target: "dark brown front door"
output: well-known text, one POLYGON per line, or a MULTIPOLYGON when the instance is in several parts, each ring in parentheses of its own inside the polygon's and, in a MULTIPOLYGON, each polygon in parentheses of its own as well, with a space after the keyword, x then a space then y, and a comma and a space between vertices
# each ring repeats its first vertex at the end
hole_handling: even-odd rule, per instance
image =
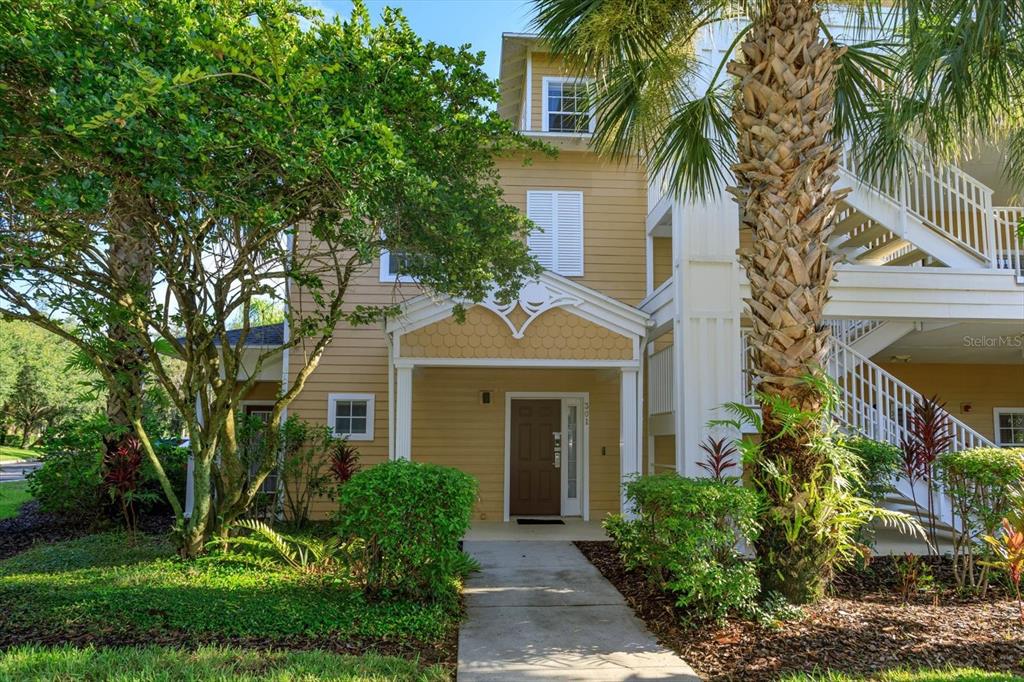
POLYGON ((554 433, 561 430, 560 400, 513 400, 511 404, 510 481, 510 515, 560 515, 560 470, 555 465, 555 442, 554 433))

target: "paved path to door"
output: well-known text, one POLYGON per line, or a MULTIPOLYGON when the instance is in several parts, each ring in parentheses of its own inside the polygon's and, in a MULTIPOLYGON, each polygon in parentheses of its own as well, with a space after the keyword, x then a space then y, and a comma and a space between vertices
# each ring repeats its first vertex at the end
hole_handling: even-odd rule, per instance
POLYGON ((700 680, 683 660, 659 644, 634 615, 620 594, 569 541, 469 541, 464 546, 480 563, 483 571, 473 574, 466 583, 467 618, 459 635, 458 682, 513 680, 700 680))

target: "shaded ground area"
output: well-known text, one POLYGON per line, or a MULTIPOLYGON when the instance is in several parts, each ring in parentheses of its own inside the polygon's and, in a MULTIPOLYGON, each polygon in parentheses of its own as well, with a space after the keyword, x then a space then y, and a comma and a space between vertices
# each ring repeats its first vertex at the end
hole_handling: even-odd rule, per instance
MULTIPOLYGON (((439 664, 446 670, 454 670, 460 609, 456 596, 444 603, 371 602, 341 575, 308 575, 216 556, 186 562, 177 558, 166 534, 118 533, 91 534, 52 544, 39 544, 0 563, 0 650, 22 645, 64 645, 108 647, 163 645, 192 651, 208 645, 237 647, 265 652, 278 649, 361 655, 370 652, 401 657, 421 665, 439 664)), ((86 531, 70 526, 61 530, 71 535, 86 531)))
MULTIPOLYGON (((774 630, 750 622, 732 621, 722 627, 683 627, 671 597, 651 587, 642 575, 626 570, 611 542, 577 542, 577 546, 618 590, 661 642, 676 651, 704 677, 715 680, 771 680, 788 673, 805 673, 826 670, 856 675, 868 675, 895 668, 939 668, 953 665, 1024 674, 1024 628, 1017 619, 1017 605, 997 590, 987 599, 955 599, 949 594, 919 595, 906 607, 894 588, 897 575, 890 560, 876 560, 873 570, 841 577, 835 584, 835 595, 805 610, 806 619, 784 623, 774 630)), ((935 576, 940 583, 947 568, 935 567, 935 576)))
MULTIPOLYGON (((28 549, 38 543, 50 543, 79 538, 95 532, 96 528, 80 519, 75 519, 42 511, 37 501, 30 500, 20 505, 17 515, 9 518, 0 518, 0 560, 6 559, 28 549)), ((139 520, 139 530, 144 533, 163 533, 169 530, 171 523, 171 517, 160 514, 142 514, 139 520)))

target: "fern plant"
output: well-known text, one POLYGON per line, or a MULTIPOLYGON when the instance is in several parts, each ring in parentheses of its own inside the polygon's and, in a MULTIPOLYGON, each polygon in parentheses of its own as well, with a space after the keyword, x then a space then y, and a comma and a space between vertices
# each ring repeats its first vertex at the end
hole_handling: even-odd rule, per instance
POLYGON ((262 521, 253 519, 245 519, 237 522, 232 528, 248 530, 248 534, 231 536, 224 541, 218 540, 210 545, 222 546, 226 542, 229 552, 241 554, 247 559, 260 565, 310 574, 322 574, 336 569, 342 565, 346 548, 336 535, 324 540, 313 537, 299 537, 279 533, 262 521))
MULTIPOLYGON (((817 409, 801 409, 774 395, 758 395, 759 404, 770 410, 778 430, 772 439, 796 437, 805 438, 812 455, 804 461, 819 462, 812 470, 796 476, 795 467, 801 464, 788 459, 767 457, 764 450, 770 439, 760 441, 742 440, 737 442, 745 469, 756 469, 758 475, 752 478, 767 501, 763 514, 780 536, 772 542, 758 545, 759 551, 772 547, 792 548, 791 556, 800 558, 789 561, 784 557, 759 557, 763 572, 770 565, 787 572, 769 576, 776 581, 806 581, 807 575, 820 575, 827 581, 837 569, 850 565, 870 551, 859 539, 861 529, 874 520, 909 534, 925 536, 920 523, 907 514, 881 508, 857 493, 864 488, 863 476, 854 453, 845 448, 830 418, 838 399, 835 383, 825 376, 807 376, 802 380, 807 390, 818 394, 817 409)), ((723 409, 734 418, 712 422, 739 430, 748 425, 763 433, 760 413, 746 405, 729 403, 723 409)))

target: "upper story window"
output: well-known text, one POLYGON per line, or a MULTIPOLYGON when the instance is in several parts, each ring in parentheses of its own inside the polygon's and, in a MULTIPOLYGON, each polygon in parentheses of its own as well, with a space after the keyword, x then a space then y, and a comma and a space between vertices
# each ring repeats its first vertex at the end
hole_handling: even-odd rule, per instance
POLYGON ((1002 447, 1024 447, 1024 408, 996 408, 995 413, 995 431, 996 443, 1002 447))
POLYGON ((584 275, 583 252, 583 193, 578 191, 527 191, 527 215, 536 226, 528 235, 527 242, 530 252, 544 268, 564 276, 580 276, 584 275))
POLYGON ((545 77, 543 81, 542 128, 544 132, 551 132, 581 134, 589 134, 594 132, 594 111, 587 103, 587 81, 582 79, 545 77))
POLYGON ((355 441, 373 441, 374 409, 375 398, 373 394, 333 393, 328 395, 328 423, 334 436, 355 441))
POLYGON ((380 274, 379 278, 381 282, 415 282, 418 280, 413 276, 406 274, 411 257, 408 253, 401 251, 382 251, 380 258, 380 274))

